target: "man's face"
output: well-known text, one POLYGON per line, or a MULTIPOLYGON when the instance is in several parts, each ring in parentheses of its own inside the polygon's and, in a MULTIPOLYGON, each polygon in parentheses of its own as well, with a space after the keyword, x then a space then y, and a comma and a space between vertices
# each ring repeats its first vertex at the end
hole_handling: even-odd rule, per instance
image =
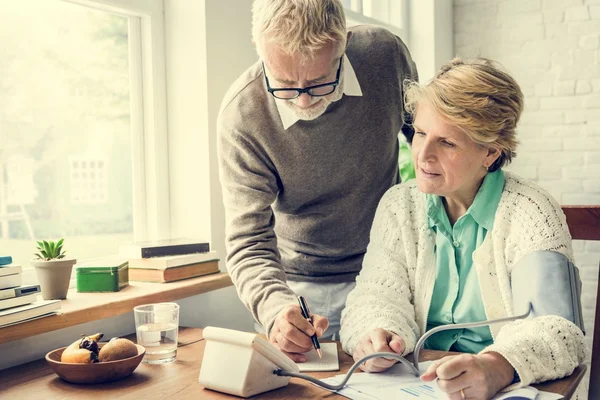
MULTIPOLYGON (((262 47, 266 72, 271 88, 304 88, 334 81, 339 64, 341 53, 338 46, 332 43, 319 50, 312 58, 305 58, 298 54, 290 55, 283 52, 275 44, 263 42, 262 47)), ((339 85, 331 95, 320 97, 313 97, 307 93, 303 93, 295 99, 287 101, 283 100, 285 105, 291 108, 298 118, 305 120, 313 120, 323 114, 331 103, 340 100, 343 94, 342 80, 339 85)))

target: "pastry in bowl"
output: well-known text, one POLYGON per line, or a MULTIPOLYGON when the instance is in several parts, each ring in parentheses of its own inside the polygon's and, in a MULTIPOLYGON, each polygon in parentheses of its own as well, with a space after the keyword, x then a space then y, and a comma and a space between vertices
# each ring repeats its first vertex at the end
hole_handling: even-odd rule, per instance
POLYGON ((145 351, 143 347, 123 338, 113 338, 109 343, 99 343, 102 334, 85 336, 68 346, 51 351, 45 357, 51 368, 61 379, 71 383, 88 384, 110 382, 122 379, 132 374, 144 357, 145 351))

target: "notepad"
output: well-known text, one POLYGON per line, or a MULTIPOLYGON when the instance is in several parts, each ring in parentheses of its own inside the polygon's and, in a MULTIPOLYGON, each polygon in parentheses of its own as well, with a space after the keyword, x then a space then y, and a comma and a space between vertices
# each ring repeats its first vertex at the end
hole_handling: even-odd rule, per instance
POLYGON ((337 343, 320 343, 320 347, 322 352, 322 359, 320 359, 314 349, 308 353, 306 353, 307 361, 303 363, 297 363, 298 366, 301 372, 328 371, 339 371, 339 363, 337 347, 337 343))

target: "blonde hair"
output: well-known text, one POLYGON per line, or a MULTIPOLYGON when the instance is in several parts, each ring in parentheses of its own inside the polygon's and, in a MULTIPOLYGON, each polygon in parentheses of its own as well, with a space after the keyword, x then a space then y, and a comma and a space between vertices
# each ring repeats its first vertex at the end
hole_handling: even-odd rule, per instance
POLYGON ((435 77, 426 85, 410 82, 405 82, 405 108, 415 119, 418 103, 424 102, 443 118, 463 131, 477 144, 499 150, 501 155, 487 170, 494 171, 510 163, 515 156, 518 143, 516 136, 516 127, 522 112, 524 103, 523 94, 517 82, 495 62, 483 58, 467 61, 455 58, 442 67, 435 77))
POLYGON ((330 43, 336 43, 345 49, 346 41, 346 21, 343 6, 340 0, 254 0, 252 8, 252 34, 258 53, 262 57, 260 48, 261 38, 265 39, 269 42, 274 43, 284 52, 288 54, 301 54, 310 59, 319 50, 330 43))

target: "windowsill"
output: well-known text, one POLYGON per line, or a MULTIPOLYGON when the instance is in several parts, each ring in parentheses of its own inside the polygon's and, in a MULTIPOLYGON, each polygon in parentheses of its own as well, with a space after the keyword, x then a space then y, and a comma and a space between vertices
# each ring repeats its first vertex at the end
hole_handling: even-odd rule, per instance
POLYGON ((135 306, 148 303, 167 302, 181 299, 222 288, 231 286, 232 282, 227 273, 220 273, 169 283, 156 283, 130 282, 130 285, 119 292, 109 293, 78 293, 74 290, 70 290, 66 300, 61 301, 61 308, 57 314, 12 325, 0 329, 0 344, 88 322, 125 314, 132 311, 135 306))

